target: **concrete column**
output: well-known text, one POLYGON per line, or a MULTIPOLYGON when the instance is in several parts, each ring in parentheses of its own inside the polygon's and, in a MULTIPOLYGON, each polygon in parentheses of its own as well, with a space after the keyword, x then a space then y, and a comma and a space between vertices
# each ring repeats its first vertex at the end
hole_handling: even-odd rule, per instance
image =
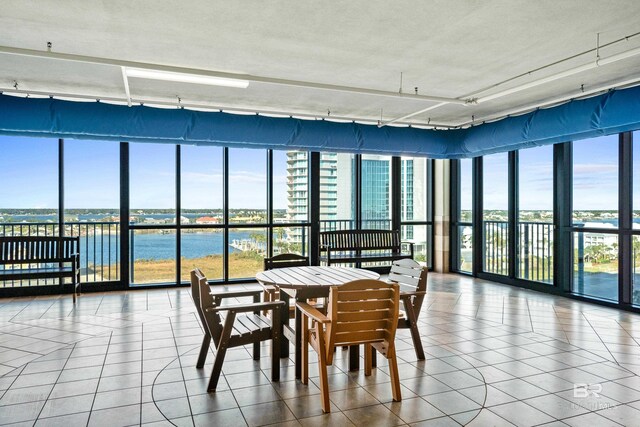
POLYGON ((435 271, 443 273, 449 272, 450 250, 450 173, 450 160, 434 160, 434 207, 434 259, 433 266, 435 271))

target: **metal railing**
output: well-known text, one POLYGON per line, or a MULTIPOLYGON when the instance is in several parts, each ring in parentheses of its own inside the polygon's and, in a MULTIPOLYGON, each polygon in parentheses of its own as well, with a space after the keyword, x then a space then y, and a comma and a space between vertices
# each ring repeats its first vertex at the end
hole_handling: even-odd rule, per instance
MULTIPOLYGON (((553 279, 553 224, 537 222, 518 222, 516 276, 522 279, 548 283, 552 283, 553 279)), ((509 263, 509 234, 508 221, 483 221, 484 243, 484 271, 507 276, 509 263)))

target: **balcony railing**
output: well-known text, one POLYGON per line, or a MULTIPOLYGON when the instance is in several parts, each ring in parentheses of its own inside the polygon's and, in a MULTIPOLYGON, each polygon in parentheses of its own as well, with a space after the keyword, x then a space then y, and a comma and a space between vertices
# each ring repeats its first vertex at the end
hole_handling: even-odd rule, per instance
MULTIPOLYGON (((553 279, 553 224, 536 222, 518 222, 517 251, 518 259, 516 263, 517 277, 522 279, 548 283, 552 283, 553 279)), ((504 275, 508 274, 509 255, 508 244, 509 237, 508 222, 504 221, 484 221, 484 270, 491 273, 504 275)))

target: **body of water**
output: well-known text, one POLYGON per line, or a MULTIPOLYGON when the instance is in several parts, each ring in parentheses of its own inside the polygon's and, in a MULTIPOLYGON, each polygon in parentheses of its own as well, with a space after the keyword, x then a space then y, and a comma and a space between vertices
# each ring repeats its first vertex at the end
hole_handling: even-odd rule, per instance
MULTIPOLYGON (((146 234, 135 233, 131 247, 132 255, 134 260, 153 260, 176 259, 176 234, 144 233, 146 234)), ((111 263, 115 263, 118 258, 119 252, 120 236, 104 234, 106 235, 80 236, 81 263, 84 268, 89 264, 108 264, 111 257, 111 263)), ((204 232, 183 233, 181 241, 181 256, 185 258, 200 258, 209 255, 222 255, 224 249, 222 232, 204 232)), ((246 231, 229 231, 229 242, 236 240, 250 240, 253 233, 246 231)), ((229 246, 229 253, 240 252, 229 246)))

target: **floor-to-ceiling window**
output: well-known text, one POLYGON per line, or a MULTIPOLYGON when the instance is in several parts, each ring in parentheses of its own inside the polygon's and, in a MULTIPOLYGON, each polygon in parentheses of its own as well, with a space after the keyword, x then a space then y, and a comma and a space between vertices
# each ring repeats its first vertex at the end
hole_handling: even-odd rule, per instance
MULTIPOLYGON (((51 236, 60 235, 59 199, 58 186, 58 168, 59 144, 57 139, 10 137, 0 136, 0 236, 51 236)), ((50 279, 42 280, 10 281, 0 282, 0 287, 9 288, 56 284, 57 280, 50 279)))
POLYGON ((64 213, 65 235, 80 236, 81 283, 118 281, 120 277, 120 190, 119 179, 120 146, 119 142, 103 141, 64 140, 64 213))
POLYGON ((632 269, 632 290, 631 303, 640 307, 640 130, 632 133, 633 152, 632 167, 633 175, 632 186, 633 190, 632 195, 632 228, 633 232, 632 239, 632 263, 631 261, 632 269))
POLYGON ((626 306, 640 306, 640 199, 640 131, 616 134, 485 156, 479 160, 472 191, 464 191, 465 182, 472 173, 465 173, 465 159, 452 162, 452 221, 451 232, 453 237, 452 270, 539 290, 546 290, 626 306), (472 193, 481 198, 473 206, 483 206, 482 216, 469 216, 470 226, 482 227, 481 233, 474 229, 469 240, 473 242, 483 237, 483 270, 465 268, 464 232, 460 229, 465 214, 463 206, 472 203, 467 197, 472 193))
MULTIPOLYGON (((154 283, 175 283, 177 278, 176 253, 177 249, 176 226, 178 218, 176 207, 176 146, 171 144, 143 144, 129 144, 130 202, 130 221, 131 225, 130 242, 130 281, 137 284, 154 283)), ((180 222, 187 222, 187 219, 180 216, 180 222)))
POLYGON ((229 255, 229 278, 249 278, 254 277, 256 273, 263 270, 263 261, 267 254, 268 247, 267 242, 268 203, 267 190, 267 150, 239 149, 228 149, 228 183, 229 223, 235 226, 229 229, 228 241, 231 247, 229 255))
MULTIPOLYGON (((3 137, 0 142, 4 156, 0 157, 0 177, 5 184, 0 189, 0 233, 5 234, 62 234, 81 236, 82 284, 100 283, 102 289, 187 283, 191 269, 198 267, 213 281, 229 281, 251 279, 263 269, 263 257, 288 252, 311 255, 310 207, 314 198, 311 187, 310 153, 298 151, 277 151, 184 145, 3 137)), ((344 153, 321 153, 318 199, 321 230, 369 228, 390 229, 393 225, 393 209, 399 207, 397 221, 405 240, 415 243, 417 261, 430 265, 432 222, 430 199, 430 160, 344 153), (402 183, 397 194, 392 191, 394 183, 402 183), (394 178, 394 169, 400 165, 396 172, 403 176, 394 178)))
POLYGON ((414 247, 414 259, 424 265, 431 266, 432 228, 432 211, 431 199, 432 195, 431 182, 431 167, 432 161, 425 158, 411 157, 402 157, 400 170, 401 190, 400 198, 401 240, 413 243, 414 247))
POLYGON ((473 159, 462 159, 452 162, 452 180, 451 184, 452 192, 452 227, 451 232, 452 240, 451 244, 452 256, 452 261, 451 270, 466 273, 472 273, 474 253, 473 242, 473 196, 474 192, 473 181, 473 159))
POLYGON ((309 256, 309 226, 304 224, 309 222, 309 167, 308 152, 300 151, 273 151, 273 184, 272 188, 273 208, 273 227, 272 231, 273 255, 284 253, 293 253, 309 256))
POLYGON ((180 277, 182 281, 188 281, 190 277, 190 271, 194 268, 200 268, 209 280, 221 280, 224 276, 223 269, 225 248, 224 239, 223 182, 224 175, 223 166, 223 149, 218 147, 194 146, 184 145, 180 147, 180 198, 181 202, 180 265, 181 272, 180 277))
POLYGON ((483 210, 482 214, 484 247, 483 269, 487 272, 502 275, 509 275, 509 224, 508 220, 509 210, 509 195, 508 186, 509 180, 508 153, 499 153, 483 157, 483 210))
POLYGON ((618 134, 602 137, 577 141, 573 143, 573 264, 574 268, 572 290, 576 294, 616 301, 618 300, 618 192, 619 188, 618 175, 618 134))
POLYGON ((543 146, 518 151, 518 180, 517 253, 516 274, 518 278, 550 284, 553 283, 553 181, 553 146, 543 146))

